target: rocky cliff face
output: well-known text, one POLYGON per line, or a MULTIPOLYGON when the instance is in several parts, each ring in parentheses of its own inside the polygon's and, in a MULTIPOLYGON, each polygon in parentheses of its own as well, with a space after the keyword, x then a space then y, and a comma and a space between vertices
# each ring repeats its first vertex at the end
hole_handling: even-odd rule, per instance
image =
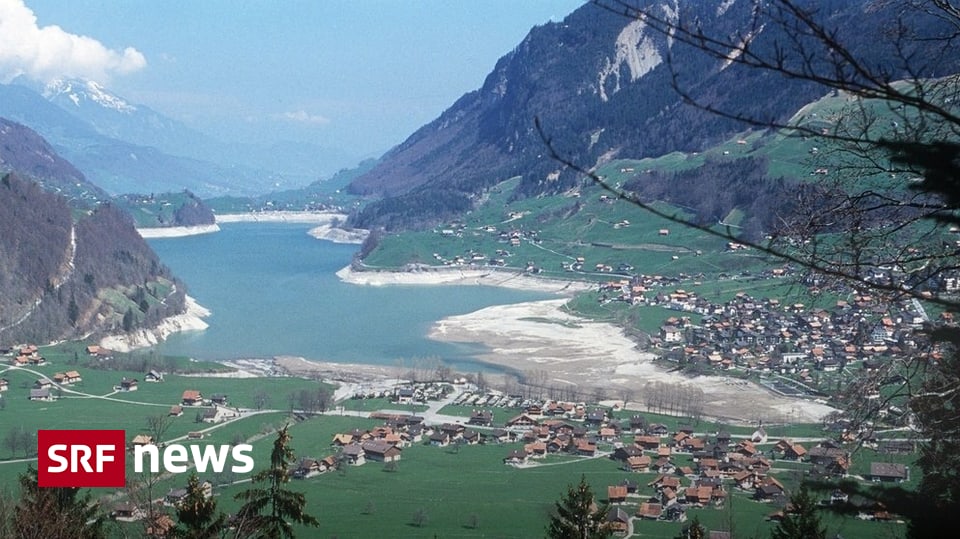
MULTIPOLYGON (((824 92, 822 87, 702 54, 698 49, 650 28, 646 23, 591 4, 584 5, 561 22, 535 27, 521 43, 499 61, 481 88, 462 97, 441 115, 389 152, 374 169, 353 181, 350 191, 379 199, 354 219, 355 226, 399 228, 428 225, 469 209, 484 188, 514 176, 523 176, 514 196, 522 197, 566 189, 576 182, 575 176, 547 155, 547 148, 533 121, 538 118, 553 146, 573 161, 588 166, 615 158, 641 158, 676 151, 698 151, 745 128, 744 124, 685 103, 674 84, 701 104, 757 118, 783 119, 824 92)), ((765 52, 790 39, 775 25, 753 25, 753 2, 726 0, 690 2, 638 0, 665 20, 680 20, 706 28, 713 35, 740 37, 765 52)), ((819 17, 840 30, 843 41, 877 65, 892 62, 893 54, 873 38, 895 22, 895 12, 885 4, 864 0, 837 0, 816 3, 819 17)), ((957 59, 936 65, 938 73, 956 72, 957 59)))

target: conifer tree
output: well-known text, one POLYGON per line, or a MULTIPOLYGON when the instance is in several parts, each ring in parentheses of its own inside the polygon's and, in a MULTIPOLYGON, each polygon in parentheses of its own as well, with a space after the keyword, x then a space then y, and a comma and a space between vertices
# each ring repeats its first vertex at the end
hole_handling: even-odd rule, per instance
POLYGON ((790 498, 789 511, 785 511, 784 517, 771 534, 771 539, 826 539, 827 531, 822 525, 819 517, 816 513, 816 505, 805 485, 801 485, 800 489, 790 498))
POLYGON ((177 524, 172 533, 172 537, 184 539, 212 539, 218 537, 223 528, 226 518, 224 514, 217 511, 217 504, 213 497, 207 497, 195 471, 189 475, 185 496, 176 507, 177 524))
POLYGON ((547 531, 549 539, 600 539, 609 537, 611 532, 605 521, 606 512, 603 508, 597 507, 590 486, 586 481, 585 476, 581 476, 580 484, 574 486, 570 486, 565 496, 555 503, 555 512, 551 517, 547 531))
POLYGON ((284 485, 290 480, 289 467, 295 460, 294 452, 290 446, 291 437, 286 424, 278 433, 273 445, 269 467, 253 476, 253 483, 258 486, 239 493, 235 498, 245 502, 238 512, 237 518, 238 526, 237 535, 273 539, 295 537, 291 522, 317 527, 320 523, 312 516, 304 512, 306 501, 304 494, 286 489, 284 485))
POLYGON ((56 537, 68 537, 78 539, 97 539, 105 536, 104 517, 99 507, 88 494, 81 496, 79 488, 56 487, 40 488, 38 484, 38 471, 31 466, 27 471, 19 476, 20 498, 14 509, 13 522, 13 536, 22 539, 48 539, 56 537))

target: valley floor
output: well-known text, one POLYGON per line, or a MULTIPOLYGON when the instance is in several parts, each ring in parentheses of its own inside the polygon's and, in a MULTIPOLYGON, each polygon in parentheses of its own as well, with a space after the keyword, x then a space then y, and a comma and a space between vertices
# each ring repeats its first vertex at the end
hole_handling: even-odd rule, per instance
MULTIPOLYGON (((654 355, 643 351, 615 325, 592 321, 570 314, 564 308, 567 299, 550 300, 489 307, 472 313, 445 318, 434 325, 429 334, 432 339, 448 342, 482 343, 490 349, 480 357, 481 361, 513 371, 541 377, 541 384, 562 388, 567 385, 592 395, 598 386, 608 398, 622 399, 621 395, 632 393, 640 400, 645 383, 657 382, 695 386, 705 392, 704 415, 749 423, 784 423, 815 422, 832 411, 831 407, 805 399, 781 396, 751 382, 720 376, 701 376, 693 378, 681 373, 668 371, 654 364, 654 355)), ((337 275, 346 282, 377 286, 395 284, 418 285, 472 285, 510 286, 568 296, 595 286, 585 282, 542 279, 515 272, 461 269, 408 272, 358 272, 345 267, 337 275)))

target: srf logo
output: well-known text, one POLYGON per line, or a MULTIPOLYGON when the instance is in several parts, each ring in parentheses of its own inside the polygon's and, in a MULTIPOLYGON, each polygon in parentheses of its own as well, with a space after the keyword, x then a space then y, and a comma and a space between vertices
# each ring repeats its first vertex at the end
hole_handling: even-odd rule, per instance
POLYGON ((38 430, 38 487, 125 487, 125 430, 38 430))

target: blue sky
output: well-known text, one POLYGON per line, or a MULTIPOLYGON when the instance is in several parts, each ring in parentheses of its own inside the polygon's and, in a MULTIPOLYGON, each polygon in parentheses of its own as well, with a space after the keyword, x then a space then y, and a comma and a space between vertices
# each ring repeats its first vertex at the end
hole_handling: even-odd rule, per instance
MULTIPOLYGON (((584 0, 308 0, 302 1, 182 0, 144 1, 114 0, 0 0, 0 31, 7 18, 7 44, 38 43, 26 53, 37 56, 20 72, 38 78, 85 72, 131 102, 144 104, 222 139, 301 140, 344 148, 361 155, 379 155, 437 116, 463 94, 479 87, 498 59, 519 44, 532 26, 561 19, 582 4, 584 0), (33 28, 25 12, 35 17, 33 28)), ((0 56, 0 78, 9 77, 23 57, 0 56)), ((0 36, 0 54, 6 46, 0 36)))

